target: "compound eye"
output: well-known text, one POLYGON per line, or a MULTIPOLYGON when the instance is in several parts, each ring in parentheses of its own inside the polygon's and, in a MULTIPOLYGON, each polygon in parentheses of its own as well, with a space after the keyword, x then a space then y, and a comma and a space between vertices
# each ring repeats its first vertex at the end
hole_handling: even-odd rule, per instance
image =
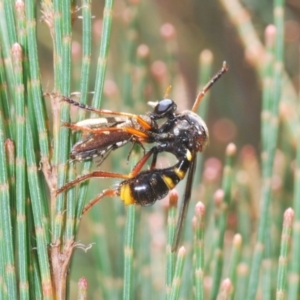
POLYGON ((155 108, 154 107, 154 112, 156 115, 163 116, 169 113, 173 113, 176 111, 177 107, 173 100, 169 99, 164 99, 160 101, 159 101, 155 108))

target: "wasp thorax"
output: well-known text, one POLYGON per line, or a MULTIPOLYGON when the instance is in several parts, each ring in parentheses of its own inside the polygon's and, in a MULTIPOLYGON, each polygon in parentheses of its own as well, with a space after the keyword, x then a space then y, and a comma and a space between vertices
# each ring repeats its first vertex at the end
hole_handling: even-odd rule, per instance
POLYGON ((177 136, 184 134, 184 135, 187 134, 191 127, 191 125, 187 120, 183 119, 184 120, 178 120, 178 121, 174 127, 173 130, 174 135, 177 136))
POLYGON ((184 116, 189 125, 189 130, 188 134, 190 135, 192 144, 192 148, 196 149, 198 151, 202 151, 205 145, 207 144, 209 135, 207 126, 206 125, 204 121, 200 116, 195 113, 187 110, 182 112, 182 116, 184 116))

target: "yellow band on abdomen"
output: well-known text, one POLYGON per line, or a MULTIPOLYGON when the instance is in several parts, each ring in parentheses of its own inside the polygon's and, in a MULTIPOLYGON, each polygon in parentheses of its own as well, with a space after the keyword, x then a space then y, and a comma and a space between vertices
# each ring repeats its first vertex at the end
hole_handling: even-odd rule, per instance
POLYGON ((125 183, 125 184, 122 185, 120 189, 120 197, 122 201, 123 201, 125 205, 135 204, 136 202, 134 198, 132 196, 131 190, 129 185, 125 183))
POLYGON ((170 190, 174 188, 176 184, 173 182, 175 181, 171 180, 173 179, 165 175, 162 175, 162 178, 165 183, 170 190))

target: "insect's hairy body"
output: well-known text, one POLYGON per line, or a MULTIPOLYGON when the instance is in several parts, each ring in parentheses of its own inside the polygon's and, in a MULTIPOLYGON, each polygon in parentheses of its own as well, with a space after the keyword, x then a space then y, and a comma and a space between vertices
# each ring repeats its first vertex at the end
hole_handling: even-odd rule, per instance
POLYGON ((81 130, 89 134, 86 138, 74 145, 71 154, 78 160, 87 159, 95 156, 106 157, 110 151, 118 148, 129 142, 138 143, 143 147, 143 143, 155 143, 152 147, 141 159, 129 174, 124 174, 101 171, 95 171, 80 177, 66 184, 56 191, 60 193, 79 183, 92 178, 118 178, 123 180, 117 186, 103 191, 87 204, 83 210, 83 214, 104 197, 119 196, 127 204, 150 205, 166 196, 169 190, 173 188, 187 175, 185 190, 179 214, 172 250, 173 252, 178 248, 179 240, 187 210, 188 204, 190 200, 197 153, 202 151, 208 140, 208 131, 205 123, 195 112, 201 100, 209 89, 227 70, 227 66, 224 62, 222 69, 212 78, 198 95, 191 110, 177 112, 177 107, 172 99, 164 99, 153 104, 154 108, 152 112, 144 116, 98 109, 82 105, 71 99, 67 98, 63 100, 80 107, 103 115, 112 115, 126 118, 121 120, 116 118, 111 122, 85 120, 80 123, 67 125, 72 129, 81 130), (156 162, 158 153, 168 152, 174 155, 178 161, 173 166, 166 168, 156 168, 156 162), (149 170, 141 171, 150 157, 153 157, 149 170), (162 120, 161 126, 157 124, 157 120, 162 120), (93 140, 98 138, 97 143, 93 140), (81 152, 77 150, 81 147, 81 152))
POLYGON ((185 111, 181 113, 173 114, 172 122, 164 123, 158 131, 167 125, 168 127, 168 134, 163 133, 155 135, 155 141, 159 143, 149 151, 152 152, 155 160, 158 153, 167 152, 174 154, 178 161, 174 166, 168 168, 158 169, 153 169, 141 172, 133 178, 120 183, 120 197, 126 204, 130 204, 134 203, 144 205, 150 205, 166 196, 169 190, 175 187, 179 181, 184 178, 189 167, 197 152, 201 151, 207 142, 208 136, 208 130, 203 120, 196 114, 190 111, 185 111))

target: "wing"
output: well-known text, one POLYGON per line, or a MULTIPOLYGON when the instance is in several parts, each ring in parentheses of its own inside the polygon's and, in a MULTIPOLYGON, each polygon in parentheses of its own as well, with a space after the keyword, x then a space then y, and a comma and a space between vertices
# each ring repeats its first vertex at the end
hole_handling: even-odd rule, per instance
POLYGON ((69 157, 73 160, 85 160, 90 159, 96 157, 105 157, 109 152, 122 146, 129 142, 132 138, 132 135, 123 131, 119 130, 120 131, 113 131, 105 133, 91 134, 84 139, 78 142, 73 146, 69 157))
POLYGON ((110 152, 116 149, 121 147, 130 142, 140 144, 143 148, 142 143, 152 143, 152 137, 146 132, 141 131, 134 128, 127 128, 129 127, 122 128, 110 127, 108 128, 101 128, 93 129, 92 133, 76 143, 72 148, 70 155, 71 160, 81 161, 90 159, 98 157, 100 158, 100 164, 107 156, 110 152))
POLYGON ((188 210, 188 207, 191 196, 192 187, 195 170, 196 162, 197 158, 197 154, 198 153, 194 152, 192 153, 193 157, 189 170, 189 172, 187 178, 185 190, 182 204, 180 209, 179 216, 177 222, 176 231, 174 236, 172 248, 172 252, 175 252, 178 248, 185 218, 188 210))

